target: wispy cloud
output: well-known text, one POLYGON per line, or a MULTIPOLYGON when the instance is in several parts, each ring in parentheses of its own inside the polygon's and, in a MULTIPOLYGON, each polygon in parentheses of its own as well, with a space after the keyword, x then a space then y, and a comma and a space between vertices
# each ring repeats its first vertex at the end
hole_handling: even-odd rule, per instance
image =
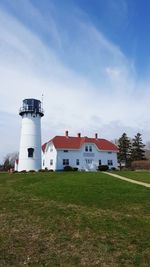
MULTIPOLYGON (((19 146, 19 137, 20 131, 18 126, 21 122, 18 117, 18 109, 23 99, 29 97, 40 98, 44 91, 44 100, 45 116, 43 119, 43 140, 46 140, 56 134, 63 134, 65 129, 69 129, 73 135, 80 131, 85 135, 92 134, 96 131, 101 133, 101 136, 111 139, 117 137, 120 133, 126 129, 131 133, 142 128, 147 132, 150 127, 147 123, 149 117, 148 113, 149 107, 149 83, 146 81, 144 87, 142 81, 139 86, 133 61, 127 58, 118 46, 112 42, 101 32, 95 27, 87 17, 80 14, 73 10, 70 17, 70 24, 72 23, 74 31, 72 32, 71 27, 61 24, 60 22, 50 9, 45 21, 43 14, 38 8, 32 5, 30 1, 20 1, 24 9, 24 21, 12 12, 1 7, 0 14, 0 79, 1 87, 0 92, 2 101, 0 109, 2 114, 0 127, 3 128, 0 135, 4 134, 4 128, 8 133, 6 139, 3 135, 3 144, 6 144, 1 151, 1 156, 12 150, 17 150, 19 146), (7 146, 7 139, 12 139, 11 128, 15 129, 17 138, 13 138, 13 146, 7 146), (28 16, 30 19, 30 24, 34 19, 34 26, 29 26, 28 16), (9 123, 13 115, 13 125, 9 123), (37 22, 37 28, 34 27, 37 22)), ((52 10, 56 11, 57 7, 52 5, 52 10)), ((13 8, 18 8, 17 4, 13 4, 13 8)))

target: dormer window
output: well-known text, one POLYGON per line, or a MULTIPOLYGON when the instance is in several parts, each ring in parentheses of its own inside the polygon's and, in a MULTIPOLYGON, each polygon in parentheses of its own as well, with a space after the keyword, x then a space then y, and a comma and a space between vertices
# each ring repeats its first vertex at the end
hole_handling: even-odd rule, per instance
POLYGON ((90 144, 89 148, 89 152, 92 152, 92 146, 90 144))
POLYGON ((34 150, 34 148, 28 148, 28 157, 33 158, 34 150))
POLYGON ((88 146, 85 146, 85 151, 88 152, 88 146))
POLYGON ((92 145, 86 145, 85 147, 85 151, 87 152, 89 152, 87 151, 92 152, 92 145))

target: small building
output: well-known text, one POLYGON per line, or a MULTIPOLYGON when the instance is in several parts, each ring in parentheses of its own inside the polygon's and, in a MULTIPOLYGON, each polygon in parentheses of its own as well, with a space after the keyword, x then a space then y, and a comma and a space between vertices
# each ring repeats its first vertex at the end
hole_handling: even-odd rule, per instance
POLYGON ((116 145, 109 141, 104 139, 98 138, 98 136, 96 133, 94 138, 82 137, 80 133, 75 137, 69 136, 68 131, 66 131, 64 136, 56 136, 42 146, 42 169, 54 170, 63 170, 65 166, 69 166, 80 169, 78 170, 92 171, 96 170, 99 165, 108 165, 109 169, 118 167, 117 156, 118 149, 116 145))

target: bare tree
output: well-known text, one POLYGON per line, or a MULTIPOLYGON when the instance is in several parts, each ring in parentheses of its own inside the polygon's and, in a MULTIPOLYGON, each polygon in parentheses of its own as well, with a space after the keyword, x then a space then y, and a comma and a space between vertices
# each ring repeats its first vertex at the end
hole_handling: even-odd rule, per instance
POLYGON ((7 171, 8 170, 11 168, 14 168, 16 158, 17 160, 18 158, 18 153, 16 152, 11 153, 7 154, 4 158, 3 165, 3 169, 7 171))
POLYGON ((147 141, 145 147, 147 150, 150 150, 150 141, 147 141))

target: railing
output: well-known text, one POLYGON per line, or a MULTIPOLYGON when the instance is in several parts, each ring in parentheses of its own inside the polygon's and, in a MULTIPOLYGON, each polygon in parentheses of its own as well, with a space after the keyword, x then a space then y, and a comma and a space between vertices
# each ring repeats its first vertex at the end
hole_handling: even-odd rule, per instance
POLYGON ((26 106, 28 107, 22 107, 19 109, 19 113, 26 112, 33 112, 37 113, 44 114, 44 109, 39 107, 37 108, 30 106, 26 106))

